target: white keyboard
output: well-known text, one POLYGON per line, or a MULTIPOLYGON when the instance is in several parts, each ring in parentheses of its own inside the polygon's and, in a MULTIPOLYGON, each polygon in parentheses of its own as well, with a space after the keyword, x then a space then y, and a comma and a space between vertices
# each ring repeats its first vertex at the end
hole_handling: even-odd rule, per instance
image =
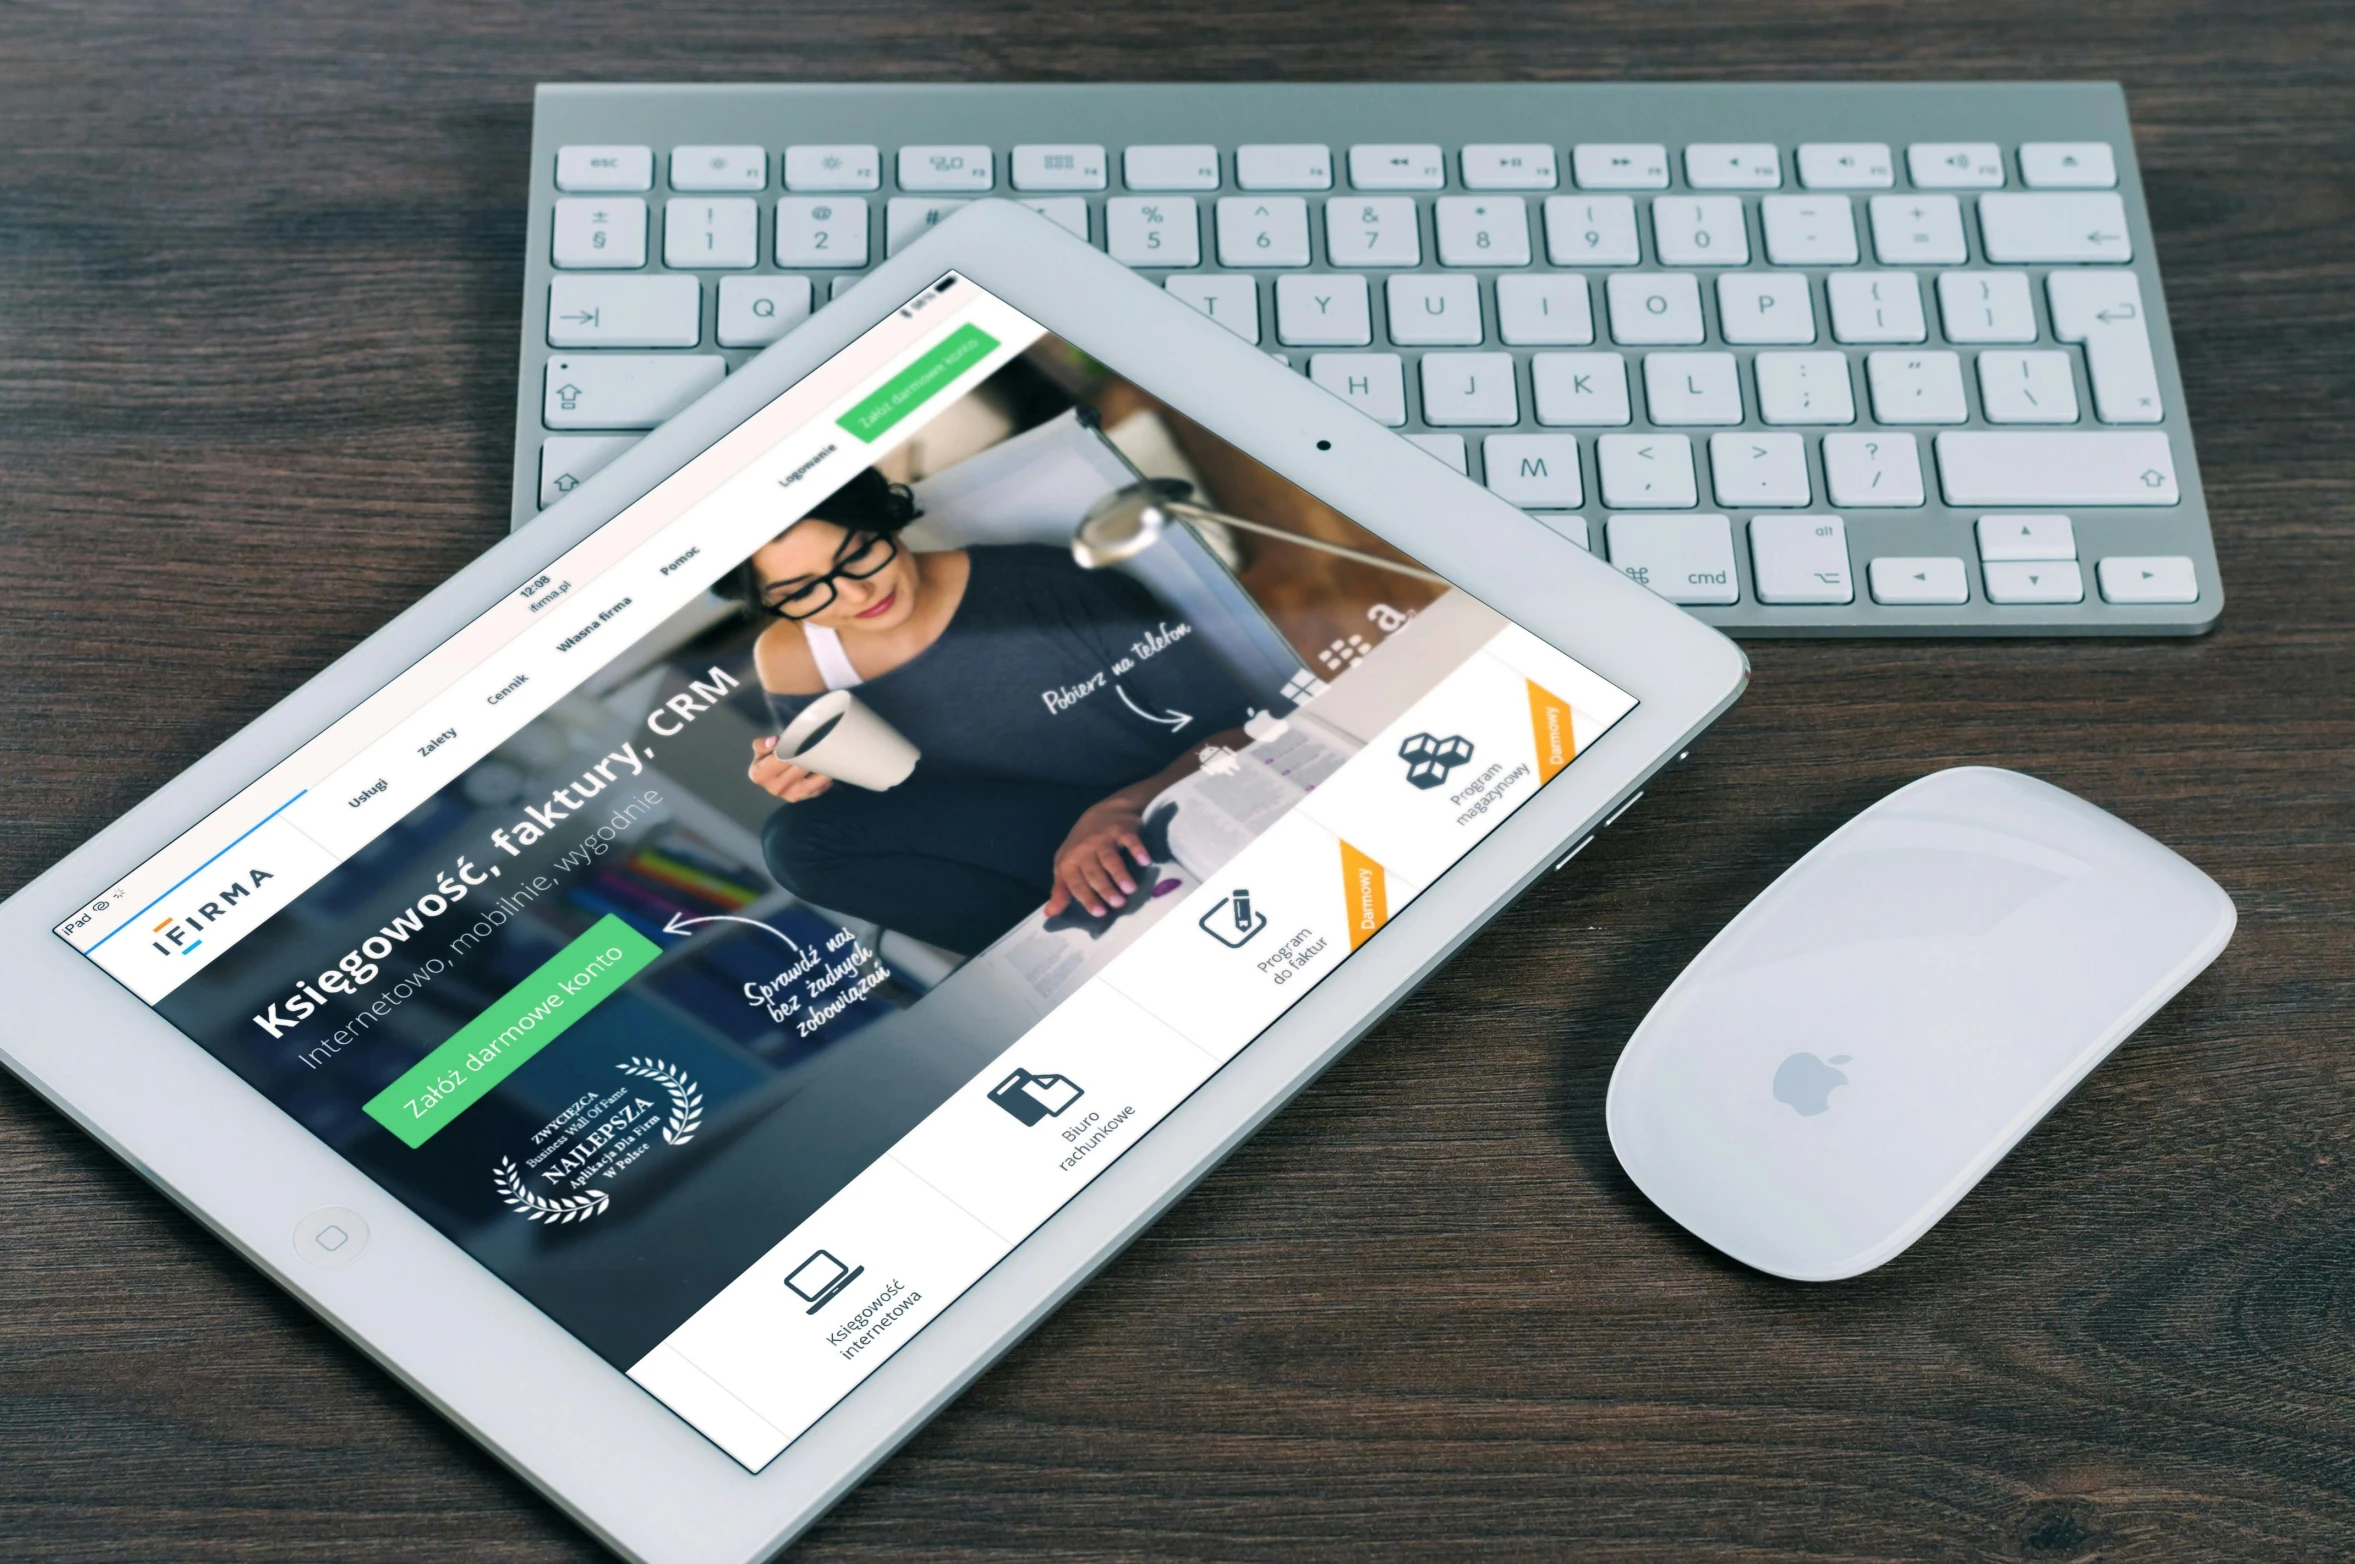
POLYGON ((2121 94, 2113 85, 1498 86, 821 87, 542 86, 536 101, 514 513, 519 526, 965 200, 1018 198, 1698 616, 1740 635, 2200 633, 2223 600, 2121 94))

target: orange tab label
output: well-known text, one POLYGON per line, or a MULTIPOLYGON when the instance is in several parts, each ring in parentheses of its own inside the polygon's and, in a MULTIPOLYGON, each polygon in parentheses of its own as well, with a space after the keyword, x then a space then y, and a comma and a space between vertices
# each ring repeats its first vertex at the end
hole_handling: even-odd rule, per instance
POLYGON ((1575 757, 1576 745, 1570 704, 1532 681, 1526 681, 1540 785, 1552 780, 1575 757))
POLYGON ((1350 947, 1353 953, 1388 920, 1385 871, 1382 865, 1343 839, 1339 844, 1343 875, 1350 947))

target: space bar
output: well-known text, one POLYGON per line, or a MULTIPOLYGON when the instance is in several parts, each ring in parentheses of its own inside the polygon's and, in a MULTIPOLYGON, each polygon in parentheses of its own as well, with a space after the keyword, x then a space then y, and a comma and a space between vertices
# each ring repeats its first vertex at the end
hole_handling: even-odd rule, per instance
POLYGON ((1952 431, 1936 436, 1935 448, 1943 496, 1949 505, 2171 506, 2180 503, 2180 491, 2167 434, 2159 432, 1952 431))

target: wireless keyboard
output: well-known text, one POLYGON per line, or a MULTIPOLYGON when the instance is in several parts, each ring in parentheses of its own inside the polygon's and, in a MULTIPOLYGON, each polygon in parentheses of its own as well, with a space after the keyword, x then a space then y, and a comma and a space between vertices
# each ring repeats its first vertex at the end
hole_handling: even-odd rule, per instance
POLYGON ((1737 635, 2193 634, 2212 627, 2223 600, 2123 97, 2114 84, 1941 85, 540 86, 536 99, 512 516, 518 526, 967 199, 1018 198, 1698 616, 1737 635))

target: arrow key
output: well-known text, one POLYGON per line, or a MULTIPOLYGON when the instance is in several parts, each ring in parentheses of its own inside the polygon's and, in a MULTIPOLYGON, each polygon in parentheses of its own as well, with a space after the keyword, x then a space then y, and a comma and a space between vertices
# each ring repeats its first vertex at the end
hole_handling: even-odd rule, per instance
POLYGON ((2113 556, 2102 559, 2096 569, 2103 600, 2116 604, 2186 604, 2196 602, 2200 596, 2193 560, 2183 556, 2113 556))
POLYGON ((1968 601, 1967 577, 1962 559, 1951 557, 1883 557, 1872 559, 1867 572, 1873 601, 1887 605, 1959 605, 1968 601))
POLYGON ((2073 604, 2084 600, 2081 567, 2074 561, 2057 562, 1996 562, 1982 565, 1988 601, 2000 605, 2073 604))

